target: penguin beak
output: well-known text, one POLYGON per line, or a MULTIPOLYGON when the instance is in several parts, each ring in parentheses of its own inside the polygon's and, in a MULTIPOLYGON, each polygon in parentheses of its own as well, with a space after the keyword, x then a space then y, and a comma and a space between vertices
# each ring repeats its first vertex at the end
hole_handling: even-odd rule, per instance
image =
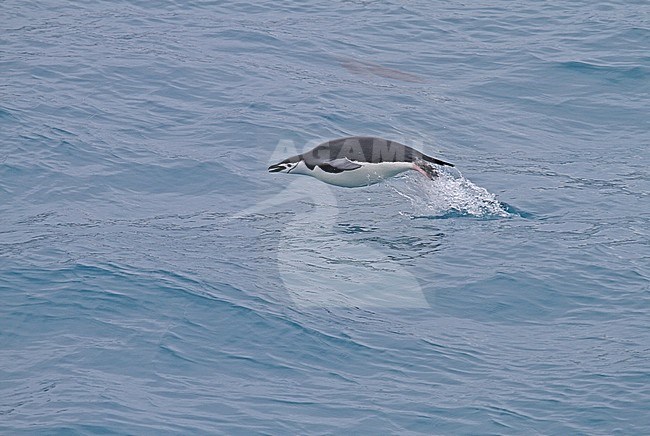
POLYGON ((276 164, 269 166, 268 169, 269 172, 280 172, 286 169, 286 166, 279 164, 276 164))

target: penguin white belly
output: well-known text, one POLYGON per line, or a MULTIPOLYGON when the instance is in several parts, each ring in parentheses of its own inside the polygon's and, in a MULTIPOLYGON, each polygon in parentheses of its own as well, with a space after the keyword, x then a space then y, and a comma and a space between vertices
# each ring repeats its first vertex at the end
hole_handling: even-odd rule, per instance
POLYGON ((352 170, 348 170, 336 173, 327 172, 317 166, 309 174, 309 175, 329 184, 345 187, 358 187, 371 185, 377 183, 401 173, 415 168, 413 162, 395 162, 373 163, 359 163, 362 167, 352 170))

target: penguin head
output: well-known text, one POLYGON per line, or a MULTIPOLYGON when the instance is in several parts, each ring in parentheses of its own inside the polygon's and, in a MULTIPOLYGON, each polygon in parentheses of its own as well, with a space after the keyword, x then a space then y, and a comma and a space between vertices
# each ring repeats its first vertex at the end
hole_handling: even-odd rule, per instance
POLYGON ((288 173, 297 166, 299 162, 298 162, 290 158, 282 161, 276 164, 269 166, 268 169, 269 172, 283 172, 288 173))

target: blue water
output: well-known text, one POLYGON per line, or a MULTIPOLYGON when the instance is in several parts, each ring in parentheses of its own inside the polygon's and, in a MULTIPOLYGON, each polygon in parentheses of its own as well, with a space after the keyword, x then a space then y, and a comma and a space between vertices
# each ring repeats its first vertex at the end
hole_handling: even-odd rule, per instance
POLYGON ((409 1, 281 2, 47 1, 3 1, 0 12, 0 433, 129 434, 265 433, 276 434, 645 434, 650 432, 650 12, 647 1, 449 2, 409 1), (457 165, 431 183, 415 172, 365 189, 336 188, 303 176, 267 173, 267 165, 327 139, 362 134, 395 139, 457 165))

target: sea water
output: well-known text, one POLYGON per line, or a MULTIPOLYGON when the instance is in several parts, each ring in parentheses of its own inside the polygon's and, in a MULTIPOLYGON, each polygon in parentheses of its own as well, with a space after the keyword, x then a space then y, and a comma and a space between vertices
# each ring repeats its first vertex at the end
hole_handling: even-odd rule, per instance
POLYGON ((645 1, 449 2, 412 1, 280 2, 57 1, 3 1, 0 18, 0 433, 77 434, 644 434, 650 432, 650 174, 650 9, 645 1), (308 177, 267 173, 267 165, 327 140, 348 135, 373 135, 396 140, 456 165, 431 182, 415 172, 367 188, 349 189, 329 186, 308 177))

